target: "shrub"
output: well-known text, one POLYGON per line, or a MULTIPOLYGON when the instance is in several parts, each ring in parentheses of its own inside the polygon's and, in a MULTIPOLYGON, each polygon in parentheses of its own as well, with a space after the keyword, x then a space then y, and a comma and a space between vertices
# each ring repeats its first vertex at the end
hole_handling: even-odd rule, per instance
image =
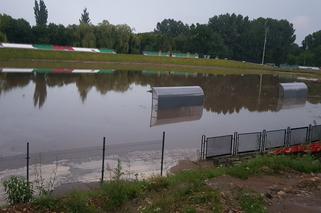
POLYGON ((33 196, 33 192, 31 184, 28 184, 26 180, 22 177, 13 176, 8 179, 9 180, 4 181, 3 185, 4 185, 6 196, 7 194, 7 199, 10 205, 14 205, 20 203, 25 203, 29 202, 32 198, 33 196))
POLYGON ((116 181, 119 181, 124 174, 123 170, 122 172, 122 167, 121 162, 118 158, 117 162, 117 166, 113 171, 113 175, 112 179, 116 181))

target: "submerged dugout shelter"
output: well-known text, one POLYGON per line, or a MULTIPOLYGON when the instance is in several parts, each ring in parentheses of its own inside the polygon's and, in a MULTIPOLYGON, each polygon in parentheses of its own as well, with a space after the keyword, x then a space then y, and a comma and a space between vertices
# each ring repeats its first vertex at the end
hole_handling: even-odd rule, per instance
POLYGON ((280 83, 279 90, 278 110, 279 109, 286 109, 302 107, 305 105, 307 99, 308 93, 308 88, 306 84, 302 82, 295 82, 293 83, 280 83))
POLYGON ((306 98, 308 94, 308 88, 306 84, 302 82, 296 82, 292 83, 280 83, 279 94, 280 97, 283 98, 306 98))
POLYGON ((201 87, 197 86, 187 86, 183 87, 152 87, 152 103, 151 122, 151 126, 173 123, 188 121, 198 120, 202 117, 204 98, 204 93, 201 87))

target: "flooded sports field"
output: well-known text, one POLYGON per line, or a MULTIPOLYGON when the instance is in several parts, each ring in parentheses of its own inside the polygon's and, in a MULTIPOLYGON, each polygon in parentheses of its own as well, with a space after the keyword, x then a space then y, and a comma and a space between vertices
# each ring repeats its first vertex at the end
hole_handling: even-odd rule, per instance
POLYGON ((127 71, 110 70, 85 72, 80 70, 72 72, 63 69, 54 71, 38 70, 3 69, 0 76, 0 178, 4 179, 9 175, 25 175, 25 164, 26 142, 30 143, 32 173, 35 179, 40 170, 49 176, 53 172, 58 182, 91 181, 99 180, 101 167, 102 137, 107 139, 106 178, 110 177, 118 159, 120 159, 126 174, 130 178, 144 177, 159 173, 162 133, 166 131, 165 150, 165 169, 169 168, 182 159, 197 159, 201 135, 214 136, 230 134, 234 132, 247 132, 306 126, 310 124, 321 124, 321 83, 316 79, 298 78, 294 76, 262 75, 215 75, 179 72, 127 71), (204 103, 198 106, 156 112, 152 103, 151 87, 200 86, 204 92, 204 103), (279 83, 303 81, 308 85, 308 97, 288 100, 279 96, 279 83))

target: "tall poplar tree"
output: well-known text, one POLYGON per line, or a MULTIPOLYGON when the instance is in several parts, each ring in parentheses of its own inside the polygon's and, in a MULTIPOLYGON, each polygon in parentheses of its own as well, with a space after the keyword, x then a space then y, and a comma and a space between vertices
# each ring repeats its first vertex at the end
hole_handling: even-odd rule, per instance
POLYGON ((47 23, 48 15, 48 11, 45 4, 43 0, 40 0, 38 4, 38 2, 39 1, 35 0, 34 12, 36 21, 36 25, 39 26, 45 26, 47 23))
POLYGON ((88 13, 87 9, 86 7, 83 11, 83 13, 81 15, 81 19, 79 19, 80 24, 90 24, 89 11, 88 13))

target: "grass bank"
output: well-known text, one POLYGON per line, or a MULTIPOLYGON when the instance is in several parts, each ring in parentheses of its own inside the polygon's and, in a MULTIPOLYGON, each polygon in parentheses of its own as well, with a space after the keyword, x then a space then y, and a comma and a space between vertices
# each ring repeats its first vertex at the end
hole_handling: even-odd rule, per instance
MULTIPOLYGON (((305 156, 259 156, 253 159, 242 162, 238 165, 206 168, 201 168, 182 172, 166 177, 156 177, 142 181, 129 181, 117 180, 105 183, 98 190, 87 192, 75 192, 62 198, 55 198, 51 196, 46 196, 34 199, 31 204, 26 204, 16 207, 19 209, 25 209, 29 211, 44 212, 131 212, 224 212, 226 205, 231 205, 230 201, 226 204, 224 194, 220 191, 209 186, 209 182, 215 182, 215 178, 226 175, 242 179, 246 179, 252 176, 265 175, 273 175, 288 171, 304 173, 321 173, 321 164, 320 160, 308 155, 305 156)), ((243 189, 235 190, 234 200, 231 201, 237 208, 245 212, 266 212, 266 203, 260 194, 243 189)))
MULTIPOLYGON (((17 59, 36 60, 46 60, 69 61, 99 62, 132 63, 143 63, 162 64, 183 65, 213 67, 225 67, 243 69, 260 69, 263 67, 257 64, 247 63, 243 63, 235 61, 221 60, 194 59, 175 58, 167 57, 156 57, 140 55, 122 54, 101 54, 93 53, 75 52, 53 51, 34 50, 22 49, 7 49, 3 48, 5 49, 0 49, 0 55, 1 61, 17 59)), ((271 70, 272 68, 266 67, 267 70, 271 70)))
POLYGON ((219 74, 292 74, 298 74, 310 77, 320 77, 320 74, 295 71, 288 71, 252 63, 244 63, 230 60, 198 59, 171 58, 167 57, 158 57, 138 55, 120 54, 103 54, 91 53, 50 51, 38 50, 16 49, 8 49, 2 48, 0 51, 0 67, 14 67, 18 68, 22 67, 35 68, 67 68, 90 69, 106 69, 129 70, 143 70, 166 71, 176 71, 195 72, 219 74))

